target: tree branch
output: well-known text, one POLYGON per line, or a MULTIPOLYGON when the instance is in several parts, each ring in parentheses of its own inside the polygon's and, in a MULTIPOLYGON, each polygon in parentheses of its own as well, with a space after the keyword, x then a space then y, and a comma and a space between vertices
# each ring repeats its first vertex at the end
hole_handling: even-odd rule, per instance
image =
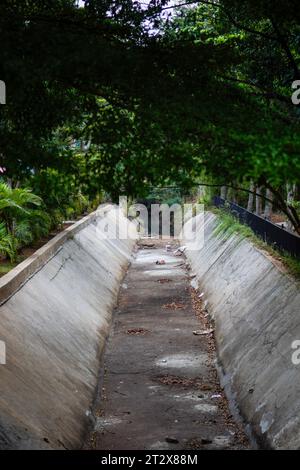
POLYGON ((289 62, 294 72, 294 76, 295 80, 300 78, 300 73, 299 69, 287 42, 284 36, 281 32, 277 24, 273 18, 274 17, 270 17, 270 20, 272 24, 274 30, 278 38, 278 41, 285 52, 287 56, 289 62))
POLYGON ((271 185, 267 182, 263 183, 267 189, 268 188, 274 195, 280 208, 286 215, 294 227, 297 233, 300 234, 300 220, 296 210, 286 202, 278 190, 277 190, 271 185))
POLYGON ((214 6, 218 8, 224 12, 231 23, 236 27, 242 30, 251 34, 259 36, 269 40, 273 40, 277 41, 278 39, 277 37, 271 36, 267 34, 260 31, 254 30, 248 27, 237 22, 228 10, 222 5, 218 3, 212 1, 206 0, 200 0, 196 1, 190 1, 184 2, 179 4, 166 7, 162 7, 157 11, 149 16, 150 15, 144 15, 148 19, 158 15, 163 11, 167 10, 195 4, 202 4, 214 6))
POLYGON ((255 84, 246 80, 241 79, 233 77, 224 76, 220 76, 222 79, 237 83, 246 85, 257 89, 262 92, 257 96, 262 96, 271 99, 275 99, 287 104, 290 104, 290 98, 273 91, 267 89, 257 84, 255 84))
MULTIPOLYGON (((203 186, 210 187, 220 187, 222 186, 251 194, 261 198, 265 201, 267 201, 278 207, 287 217, 292 224, 298 234, 300 234, 300 220, 298 215, 295 209, 287 204, 281 195, 279 191, 275 190, 271 185, 264 181, 264 186, 270 190, 276 199, 271 199, 267 197, 257 193, 249 189, 244 188, 233 185, 226 184, 222 184, 198 183, 192 186, 195 187, 203 186)), ((168 186, 161 188, 177 188, 177 186, 168 186)))

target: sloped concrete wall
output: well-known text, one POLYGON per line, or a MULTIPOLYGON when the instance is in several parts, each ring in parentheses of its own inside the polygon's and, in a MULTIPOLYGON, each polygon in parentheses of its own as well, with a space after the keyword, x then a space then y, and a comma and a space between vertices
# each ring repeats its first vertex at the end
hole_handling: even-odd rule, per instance
POLYGON ((254 247, 249 241, 242 240, 237 236, 232 236, 228 239, 223 235, 215 236, 214 231, 218 222, 214 215, 210 214, 205 217, 205 242, 203 247, 195 251, 187 250, 187 255, 197 279, 215 321, 217 342, 219 357, 227 379, 230 383, 241 412, 263 444, 274 449, 300 449, 300 365, 293 365, 291 344, 295 340, 300 340, 300 297, 299 284, 275 266, 268 256, 254 247))
MULTIPOLYGON (((134 240, 102 239, 100 224, 109 220, 112 228, 117 223, 117 210, 103 207, 55 238, 29 259, 0 280, 0 299, 3 303, 0 309, 0 339, 6 343, 6 365, 0 365, 0 447, 12 449, 41 448, 80 448, 90 420, 90 409, 95 395, 102 353, 110 325, 112 309, 117 297, 119 285, 129 261, 134 240)), ((120 214, 120 225, 126 228, 130 223, 120 214)))

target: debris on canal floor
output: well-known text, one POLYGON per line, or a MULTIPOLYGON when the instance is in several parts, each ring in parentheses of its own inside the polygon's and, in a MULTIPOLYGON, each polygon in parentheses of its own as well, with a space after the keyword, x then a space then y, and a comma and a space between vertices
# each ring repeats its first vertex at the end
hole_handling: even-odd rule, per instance
POLYGON ((178 264, 178 258, 172 253, 166 253, 165 244, 158 240, 150 251, 141 243, 124 281, 128 289, 121 288, 113 329, 109 339, 104 360, 106 373, 103 378, 104 392, 99 394, 95 411, 102 410, 85 448, 112 450, 123 449, 163 449, 248 449, 249 444, 241 425, 236 423, 232 417, 224 391, 221 387, 215 365, 216 355, 214 340, 214 325, 209 315, 203 309, 203 298, 200 291, 190 286, 190 281, 185 262, 178 264), (165 263, 157 265, 156 261, 164 259, 165 263))

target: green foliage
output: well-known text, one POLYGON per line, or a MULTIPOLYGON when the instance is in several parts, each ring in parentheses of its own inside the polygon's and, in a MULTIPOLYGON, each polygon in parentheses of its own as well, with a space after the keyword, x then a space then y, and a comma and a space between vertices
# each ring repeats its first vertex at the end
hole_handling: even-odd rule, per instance
POLYGON ((21 218, 16 222, 15 227, 15 235, 20 246, 28 245, 33 242, 47 236, 51 228, 53 222, 50 216, 46 213, 40 210, 32 210, 26 214, 26 216, 21 218))
POLYGON ((15 262, 17 253, 16 252, 17 242, 14 236, 8 232, 4 223, 0 223, 0 254, 4 256, 9 258, 11 262, 15 262))
POLYGON ((61 221, 64 218, 76 217, 88 209, 89 203, 88 197, 83 194, 80 188, 81 175, 77 175, 61 172, 55 169, 48 168, 40 171, 28 180, 28 184, 32 186, 34 192, 40 196, 45 202, 47 208, 54 221, 54 225, 61 221))
POLYGON ((15 234, 15 226, 18 219, 28 216, 32 207, 36 206, 40 206, 42 202, 41 198, 34 194, 28 189, 14 188, 10 187, 7 183, 0 182, 0 218, 5 221, 6 227, 14 236, 15 234))
POLYGON ((300 279, 300 260, 285 252, 280 253, 274 249, 257 236, 254 233, 249 227, 242 224, 234 217, 226 211, 214 208, 213 212, 217 215, 218 223, 214 231, 215 235, 223 238, 228 239, 233 235, 237 235, 241 240, 245 238, 252 242, 257 247, 267 252, 276 260, 280 261, 284 265, 288 272, 297 279, 300 279))
POLYGON ((248 238, 252 239, 254 235, 253 231, 247 226, 242 224, 235 218, 231 215, 221 210, 213 211, 218 213, 219 220, 220 220, 217 226, 214 231, 215 236, 221 236, 227 239, 231 237, 234 234, 238 234, 242 238, 248 238))
POLYGON ((55 223, 66 217, 72 218, 88 208, 88 202, 104 191, 115 201, 121 193, 136 197, 145 197, 153 186, 177 185, 185 193, 198 181, 201 173, 218 184, 242 183, 250 180, 273 191, 275 201, 300 231, 299 217, 279 198, 282 185, 300 182, 300 159, 299 108, 291 103, 291 82, 299 76, 300 51, 299 9, 296 0, 256 1, 221 0, 217 2, 195 2, 186 8, 173 8, 171 16, 161 16, 162 9, 174 5, 167 0, 151 1, 148 6, 134 1, 87 1, 81 9, 75 1, 42 2, 35 0, 27 2, 0 2, 0 28, 3 47, 0 52, 0 76, 8 85, 9 99, 7 105, 0 107, 0 163, 13 183, 25 181, 42 198, 55 223))
POLYGON ((76 182, 74 177, 58 171, 59 170, 48 168, 50 169, 44 169, 38 172, 28 181, 31 185, 35 193, 40 195, 41 198, 47 202, 48 209, 58 209, 63 212, 64 208, 68 206, 70 194, 72 194, 75 190, 75 186, 76 182))
POLYGON ((18 248, 27 245, 40 238, 48 234, 52 224, 51 217, 45 212, 39 208, 42 204, 42 199, 30 190, 25 188, 11 188, 7 183, 1 182, 0 187, 0 253, 5 256, 9 257, 11 261, 16 261, 17 257, 18 248))

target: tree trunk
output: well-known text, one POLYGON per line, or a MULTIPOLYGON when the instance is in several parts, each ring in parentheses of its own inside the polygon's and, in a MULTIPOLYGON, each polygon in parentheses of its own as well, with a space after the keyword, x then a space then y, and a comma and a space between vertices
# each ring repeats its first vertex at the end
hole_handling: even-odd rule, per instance
POLYGON ((238 191, 234 189, 232 191, 232 202, 236 204, 238 204, 238 191))
POLYGON ((269 183, 265 182, 266 187, 270 189, 270 190, 273 194, 273 200, 276 201, 276 205, 286 216, 296 232, 296 233, 300 235, 300 219, 298 214, 296 210, 291 203, 288 204, 287 200, 284 198, 279 190, 271 186, 269 183))
POLYGON ((249 193, 248 200, 247 209, 250 213, 251 212, 253 211, 254 199, 254 195, 255 189, 256 189, 253 181, 251 181, 250 184, 249 191, 252 191, 249 193))
POLYGON ((203 198, 205 197, 206 193, 206 187, 202 185, 199 185, 197 189, 197 194, 198 198, 202 199, 203 198))
POLYGON ((287 204, 290 204, 294 202, 296 190, 296 184, 293 184, 287 183, 286 187, 287 193, 287 204))
POLYGON ((268 190, 267 188, 266 193, 266 198, 270 199, 271 201, 266 200, 265 205, 265 207, 264 214, 267 219, 270 219, 272 214, 273 207, 273 203, 271 202, 273 199, 273 195, 269 188, 268 190))
MULTIPOLYGON (((286 187, 287 195, 287 206, 293 206, 296 194, 296 184, 293 184, 287 183, 286 187)), ((292 223, 289 219, 288 224, 288 230, 292 230, 294 228, 292 223)))
POLYGON ((256 215, 258 215, 260 216, 262 212, 262 199, 261 195, 262 191, 262 187, 257 187, 256 190, 256 215))
POLYGON ((227 188, 226 186, 222 186, 221 189, 220 193, 220 197, 223 199, 226 199, 227 197, 227 188))

